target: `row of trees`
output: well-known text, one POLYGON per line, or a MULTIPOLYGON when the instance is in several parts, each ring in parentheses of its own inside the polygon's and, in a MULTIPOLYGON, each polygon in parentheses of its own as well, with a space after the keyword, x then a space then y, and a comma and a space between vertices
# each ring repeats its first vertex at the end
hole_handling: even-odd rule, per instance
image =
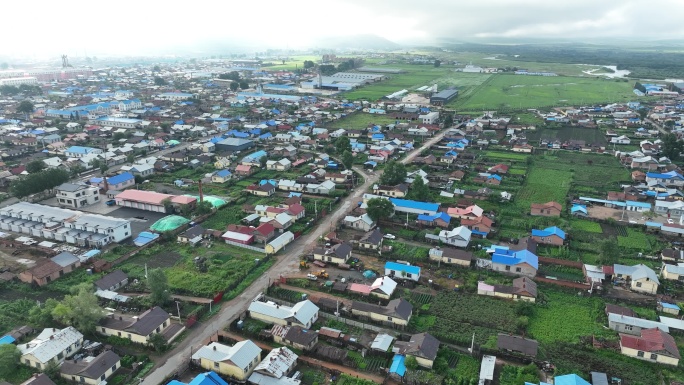
POLYGON ((70 174, 66 170, 54 168, 34 173, 22 177, 10 185, 10 190, 14 196, 21 198, 48 190, 68 181, 70 178, 70 174))

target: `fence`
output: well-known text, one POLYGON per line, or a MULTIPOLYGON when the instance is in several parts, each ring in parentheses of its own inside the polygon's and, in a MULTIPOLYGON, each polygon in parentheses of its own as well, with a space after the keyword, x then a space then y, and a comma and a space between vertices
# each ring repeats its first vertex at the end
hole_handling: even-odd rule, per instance
POLYGON ((248 245, 242 244, 235 242, 227 240, 225 240, 226 243, 231 245, 234 246, 247 249, 261 253, 265 254, 266 253, 264 249, 248 245))
POLYGON ((547 283, 565 287, 586 290, 590 288, 589 284, 585 284, 576 282, 561 280, 550 279, 545 277, 535 276, 534 281, 547 283))
POLYGON ((539 263, 548 264, 566 266, 581 269, 583 268, 583 264, 581 262, 577 261, 573 261, 553 258, 540 256, 538 258, 539 263))

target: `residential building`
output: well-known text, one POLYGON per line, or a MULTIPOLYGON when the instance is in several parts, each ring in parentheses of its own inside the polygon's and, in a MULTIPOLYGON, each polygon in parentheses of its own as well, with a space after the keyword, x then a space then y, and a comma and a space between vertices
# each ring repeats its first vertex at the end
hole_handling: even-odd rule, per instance
POLYGON ((274 349, 255 367, 254 371, 247 381, 251 384, 260 385, 299 385, 302 381, 292 378, 286 376, 294 371, 297 364, 298 356, 286 347, 280 347, 274 349))
POLYGON ((131 236, 131 228, 128 220, 70 210, 25 202, 20 202, 0 209, 0 229, 20 233, 28 234, 46 239, 78 245, 84 247, 93 247, 100 248, 112 242, 119 242, 131 236))
POLYGON ((464 219, 469 219, 473 220, 483 216, 484 212, 482 208, 476 205, 472 205, 465 208, 456 207, 452 207, 447 209, 447 213, 453 218, 464 219))
POLYGON ((96 357, 89 357, 79 360, 65 360, 62 364, 59 370, 61 377, 69 381, 76 383, 92 385, 98 385, 105 381, 110 377, 121 367, 120 358, 117 354, 110 350, 107 350, 96 357))
POLYGON ((220 170, 211 175, 211 179, 212 183, 225 183, 232 178, 232 174, 229 170, 225 169, 224 170, 220 170))
POLYGON ((101 278, 94 282, 95 288, 101 290, 116 291, 121 288, 127 285, 129 281, 129 278, 127 274, 120 270, 114 270, 101 278))
POLYGON ((491 296, 515 300, 516 301, 520 300, 530 302, 535 302, 537 295, 537 286, 535 282, 526 277, 519 277, 521 278, 514 279, 512 285, 507 285, 487 284, 482 281, 478 282, 478 294, 482 295, 491 296))
POLYGON ((294 235, 291 231, 287 231, 282 234, 275 239, 266 244, 265 249, 266 254, 270 255, 276 253, 282 249, 294 240, 294 235))
POLYGON ((470 266, 473 259, 473 253, 468 251, 447 247, 437 247, 429 249, 429 258, 434 261, 439 261, 437 262, 458 265, 466 267, 470 266))
POLYGON ((318 314, 319 308, 309 300, 305 300, 297 303, 291 307, 276 304, 272 302, 265 302, 255 301, 251 302, 248 309, 250 317, 267 323, 287 326, 294 325, 298 325, 304 328, 309 329, 318 318, 318 314))
POLYGON ((328 262, 338 264, 345 264, 351 256, 352 252, 352 248, 349 244, 345 243, 340 243, 330 247, 320 248, 316 248, 313 252, 314 260, 319 260, 324 262, 328 262))
POLYGON ((193 354, 191 358, 197 364, 203 368, 240 381, 246 380, 252 373, 261 360, 261 350, 255 343, 250 340, 245 340, 236 343, 232 346, 223 345, 217 342, 212 342, 208 345, 202 347, 193 354))
POLYGON ((379 250, 382 246, 383 239, 383 235, 378 228, 375 229, 368 232, 359 240, 358 244, 359 248, 363 249, 372 250, 379 250))
POLYGON ((507 351, 518 353, 531 357, 536 357, 538 352, 538 342, 535 340, 525 338, 525 337, 508 334, 499 333, 497 337, 497 349, 507 351))
POLYGON ((663 323, 621 314, 609 313, 608 316, 608 327, 611 329, 621 333, 639 336, 643 330, 648 329, 657 328, 669 334, 669 327, 663 323))
POLYGON ((48 376, 43 373, 36 373, 30 378, 24 382, 19 385, 56 385, 48 376))
POLYGON ((257 185, 255 184, 249 186, 244 190, 250 193, 257 196, 270 196, 275 194, 276 186, 269 182, 263 184, 257 185))
POLYGON ((55 188, 57 200, 60 206, 63 206, 73 208, 79 208, 93 204, 100 201, 99 192, 99 188, 89 185, 83 184, 63 183, 55 188))
POLYGON ((390 300, 387 306, 382 306, 364 302, 353 301, 351 311, 353 315, 394 326, 405 327, 408 323, 411 317, 413 308, 411 304, 402 298, 390 300))
POLYGON ((401 198, 405 197, 408 192, 408 186, 405 184, 400 184, 395 186, 373 185, 373 194, 391 197, 396 197, 401 198))
MULTIPOLYGON (((135 185, 135 176, 127 171, 112 177, 107 177, 106 180, 107 190, 116 190, 121 191, 131 186, 135 185)), ((105 183, 101 179, 97 185, 101 188, 105 188, 105 183)))
POLYGON ((533 203, 531 205, 531 215, 536 216, 559 217, 562 211, 562 207, 559 203, 551 201, 546 203, 539 204, 533 203))
POLYGON ((676 343, 673 337, 669 334, 657 328, 641 330, 640 335, 636 336, 624 334, 620 334, 620 350, 622 354, 643 360, 668 365, 677 366, 681 357, 676 343))
POLYGON ((307 184, 305 188, 307 193, 315 194, 328 195, 335 190, 335 183, 329 180, 319 183, 311 183, 307 184))
POLYGON ((459 226, 449 231, 445 230, 441 230, 438 236, 431 234, 426 234, 425 236, 427 239, 436 240, 451 246, 458 247, 466 248, 471 240, 472 232, 471 230, 464 226, 459 226))
POLYGON ((439 119, 439 112, 437 111, 432 111, 425 114, 419 115, 418 118, 422 124, 427 124, 431 125, 436 123, 439 119))
POLYGON ((96 155, 103 154, 103 150, 98 148, 87 147, 79 146, 71 146, 64 151, 64 156, 72 158, 80 158, 85 157, 89 155, 96 155))
POLYGON ((309 351, 314 348, 318 341, 318 334, 316 331, 307 329, 297 325, 289 326, 277 325, 277 324, 272 327, 270 334, 274 337, 274 342, 292 347, 301 350, 309 351))
POLYGON ((220 377, 216 372, 210 371, 211 372, 202 373, 196 376, 193 380, 186 384, 177 380, 170 381, 167 385, 230 385, 220 377))
POLYGON ((20 361, 21 363, 39 370, 44 370, 51 361, 58 364, 74 355, 81 349, 83 342, 83 335, 73 327, 70 326, 63 329, 48 328, 43 330, 41 333, 28 343, 16 345, 22 354, 20 361))
POLYGON ((173 207, 189 205, 193 207, 198 199, 181 195, 175 195, 165 194, 153 191, 129 189, 121 192, 115 196, 116 205, 142 210, 163 213, 167 213, 171 211, 173 207))
POLYGON ((418 223, 424 226, 435 227, 448 228, 450 224, 451 218, 446 212, 440 212, 435 215, 418 215, 417 222, 418 223))
POLYGON ((408 342, 395 342, 394 349, 398 349, 398 354, 415 358, 419 366, 430 369, 432 368, 438 352, 440 343, 435 337, 427 333, 413 334, 408 342))
POLYGON ((180 243, 189 243, 193 245, 196 245, 200 243, 204 237, 205 229, 200 225, 194 225, 178 235, 177 240, 180 243))
POLYGON ((618 264, 614 264, 614 277, 628 280, 631 290, 638 292, 650 294, 656 294, 660 283, 656 274, 652 269, 642 264, 631 266, 627 266, 618 264))
POLYGON ((555 226, 541 230, 533 229, 531 233, 531 236, 537 243, 557 246, 561 246, 564 244, 566 237, 565 232, 559 228, 555 226))
POLYGON ((363 214, 359 216, 346 216, 344 219, 344 224, 352 229, 364 231, 369 231, 375 227, 375 222, 367 214, 363 214))
POLYGON ((178 324, 172 324, 168 313, 161 308, 157 306, 146 311, 138 316, 134 316, 119 314, 111 314, 100 320, 99 325, 95 328, 97 332, 107 336, 115 336, 121 338, 128 339, 135 343, 144 344, 148 344, 149 340, 152 335, 162 333, 170 343, 184 328, 176 326, 178 324))
POLYGON ((390 202, 392 202, 394 206, 395 212, 413 214, 436 215, 440 210, 440 203, 430 203, 394 198, 389 198, 390 202))
POLYGON ((664 279, 682 281, 684 281, 684 266, 667 264, 664 264, 661 271, 661 274, 664 279))
POLYGON ((538 257, 533 253, 528 250, 520 250, 516 251, 512 250, 495 249, 492 258, 492 270, 507 273, 532 277, 536 276, 538 268, 538 257))
POLYGON ((412 280, 418 282, 420 278, 420 267, 411 265, 394 262, 386 262, 385 267, 385 271, 384 275, 389 276, 394 278, 412 280))
POLYGON ((474 234, 486 237, 492 230, 494 222, 488 217, 483 215, 475 218, 463 218, 461 221, 461 225, 464 226, 473 232, 474 234))
POLYGON ((289 170, 292 166, 292 162, 288 159, 284 158, 277 161, 270 160, 266 162, 266 167, 268 170, 283 171, 289 170))

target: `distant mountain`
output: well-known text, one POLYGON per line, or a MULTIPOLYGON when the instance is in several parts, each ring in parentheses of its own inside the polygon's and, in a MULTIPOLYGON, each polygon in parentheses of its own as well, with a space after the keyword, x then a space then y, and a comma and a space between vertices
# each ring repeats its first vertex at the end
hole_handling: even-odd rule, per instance
POLYGON ((335 36, 319 38, 312 43, 312 46, 319 48, 340 49, 351 49, 374 50, 393 50, 401 47, 399 44, 379 36, 370 34, 361 34, 363 35, 341 36, 335 36))

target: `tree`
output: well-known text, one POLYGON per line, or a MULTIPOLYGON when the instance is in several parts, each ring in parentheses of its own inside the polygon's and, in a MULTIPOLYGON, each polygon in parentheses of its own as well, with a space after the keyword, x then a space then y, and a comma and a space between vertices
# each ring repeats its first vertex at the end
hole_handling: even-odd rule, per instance
POLYGON ((369 200, 368 199, 366 212, 373 221, 377 221, 382 218, 389 218, 394 212, 394 206, 388 199, 380 198, 373 198, 369 200))
POLYGON ((70 174, 66 170, 54 168, 27 175, 22 177, 18 180, 13 182, 10 186, 10 190, 14 196, 21 198, 47 190, 66 182, 70 179, 70 174))
POLYGON ((616 241, 609 238, 605 239, 600 243, 599 248, 600 253, 599 262, 605 265, 612 265, 618 262, 620 255, 620 250, 616 241))
POLYGON ((150 299, 153 305, 162 305, 167 303, 170 301, 170 297, 168 283, 167 278, 163 270, 159 268, 153 269, 148 272, 147 281, 147 285, 150 291, 150 299))
POLYGON ((171 212, 172 208, 173 208, 173 204, 170 198, 166 198, 161 201, 161 202, 164 207, 166 213, 171 212))
POLYGON ((349 151, 344 151, 341 158, 342 162, 346 169, 351 169, 353 165, 353 156, 351 152, 349 151))
POLYGON ((407 356, 405 360, 405 365, 406 369, 413 371, 418 369, 418 363, 415 357, 413 356, 407 356))
POLYGON ((244 90, 249 88, 249 85, 247 81, 243 80, 239 82, 240 89, 244 90))
POLYGON ((237 91, 239 87, 239 83, 236 81, 232 81, 229 86, 230 90, 233 91, 237 91))
POLYGON ((236 71, 232 71, 228 73, 224 73, 219 75, 219 79, 228 80, 240 81, 240 76, 238 72, 236 71))
POLYGON ((167 84, 167 82, 162 78, 158 76, 157 75, 154 79, 154 84, 158 86, 163 86, 167 84))
POLYGON ((259 160, 261 169, 265 169, 266 168, 267 162, 268 160, 266 156, 262 156, 259 160))
POLYGON ((16 345, 12 344, 2 344, 0 347, 0 378, 6 378, 15 371, 18 367, 19 361, 21 357, 21 352, 16 345))
POLYGON ((336 154, 342 154, 346 151, 352 151, 350 139, 349 138, 345 136, 340 136, 342 137, 337 138, 334 145, 336 154))
POLYGON ((195 213, 198 215, 202 215, 210 213, 213 207, 213 205, 209 202, 205 200, 205 201, 202 202, 198 202, 195 209, 195 213))
POLYGON ((149 345, 150 345, 154 348, 156 352, 160 353, 166 350, 168 346, 167 342, 163 335, 159 333, 156 333, 149 337, 149 345))
POLYGON ((409 190, 408 194, 408 198, 419 201, 429 201, 433 198, 428 186, 424 183, 423 178, 418 176, 414 180, 409 190))
POLYGON ((30 173, 34 173, 42 171, 46 167, 45 163, 41 160, 36 160, 29 162, 26 166, 26 171, 30 173))
POLYGON ((155 65, 152 70, 154 72, 160 72, 161 70, 161 69, 159 65, 155 65))
POLYGON ((133 163, 135 160, 135 155, 133 153, 129 153, 131 154, 128 154, 126 159, 128 163, 133 163))
POLYGON ((54 324, 54 320, 52 316, 52 310, 57 306, 59 302, 53 298, 49 298, 42 306, 38 306, 34 307, 29 311, 29 315, 28 320, 31 325, 38 328, 47 327, 54 324))
POLYGON ((304 69, 309 69, 314 67, 315 65, 314 61, 306 60, 304 62, 304 69))
POLYGON ((321 75, 325 76, 329 76, 334 74, 337 70, 335 66, 330 64, 325 64, 327 65, 320 65, 319 68, 321 75))
POLYGON ((441 66, 441 61, 442 60, 436 59, 433 64, 435 68, 437 68, 441 66))
POLYGON ((672 161, 678 160, 680 156, 679 154, 684 150, 684 142, 680 141, 675 134, 670 133, 663 137, 663 147, 662 154, 667 157, 672 161))
POLYGON ((453 115, 451 114, 447 114, 444 118, 443 122, 445 128, 451 127, 453 124, 453 115))
POLYGON ((21 101, 16 110, 17 112, 18 113, 22 113, 26 116, 34 111, 34 105, 31 101, 27 100, 21 101))
POLYGON ((405 167, 402 163, 391 160, 386 165, 383 173, 380 179, 380 183, 384 185, 389 185, 393 186, 402 183, 406 178, 407 173, 405 167))
POLYGON ((66 295, 64 299, 56 305, 52 311, 52 315, 55 320, 65 325, 73 326, 81 332, 93 332, 98 322, 104 315, 104 311, 98 304, 98 297, 94 294, 91 283, 83 283, 72 288, 72 295, 66 295))

